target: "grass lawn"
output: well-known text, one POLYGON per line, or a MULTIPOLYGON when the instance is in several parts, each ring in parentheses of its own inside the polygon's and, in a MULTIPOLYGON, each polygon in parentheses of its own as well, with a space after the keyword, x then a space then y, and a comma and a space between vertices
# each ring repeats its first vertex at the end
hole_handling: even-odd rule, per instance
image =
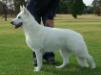
MULTIPOLYGON (((2 17, 0 17, 0 75, 101 75, 101 17, 98 17, 93 15, 79 16, 77 20, 73 19, 70 15, 57 15, 55 22, 56 27, 63 28, 67 28, 72 29, 81 33, 84 37, 87 43, 89 51, 94 58, 96 62, 97 66, 97 68, 93 70, 84 68, 80 68, 76 60, 73 56, 70 59, 70 64, 63 69, 56 69, 55 66, 44 64, 41 71, 37 73, 33 72, 32 56, 32 52, 31 49, 28 48, 25 42, 24 37, 23 30, 22 32, 21 28, 16 30, 10 25, 11 18, 6 22, 4 21, 2 17)), ((56 52, 56 60, 58 64, 61 64, 62 62, 62 60, 58 52, 56 52)))

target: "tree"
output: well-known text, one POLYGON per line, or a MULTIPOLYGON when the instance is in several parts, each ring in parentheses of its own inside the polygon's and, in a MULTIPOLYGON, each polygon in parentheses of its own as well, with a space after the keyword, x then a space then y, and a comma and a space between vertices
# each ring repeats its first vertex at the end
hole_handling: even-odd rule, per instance
POLYGON ((85 8, 86 8, 85 3, 84 5, 83 0, 60 0, 60 5, 58 9, 58 13, 68 13, 73 14, 71 15, 75 18, 77 18, 77 15, 79 15, 83 13, 85 8))
POLYGON ((19 13, 20 9, 20 5, 25 5, 25 0, 14 0, 15 12, 15 14, 19 13))
POLYGON ((3 4, 3 9, 5 21, 7 21, 7 17, 8 11, 7 13, 8 8, 7 10, 7 5, 5 4, 3 4))
POLYGON ((70 0, 60 0, 60 2, 57 12, 60 13, 64 13, 64 14, 69 12, 68 9, 68 1, 70 0))
POLYGON ((1 2, 0 0, 0 15, 1 13, 4 17, 6 22, 7 20, 8 11, 7 13, 8 10, 7 5, 7 0, 5 0, 1 2))
POLYGON ((101 0, 94 0, 92 6, 93 4, 94 12, 94 13, 98 15, 99 16, 101 16, 101 0))
POLYGON ((3 13, 3 4, 0 0, 0 15, 4 14, 3 13))
POLYGON ((69 9, 72 15, 76 20, 77 16, 77 15, 81 15, 83 12, 85 7, 86 7, 84 3, 83 4, 83 0, 70 0, 68 6, 69 4, 69 9))

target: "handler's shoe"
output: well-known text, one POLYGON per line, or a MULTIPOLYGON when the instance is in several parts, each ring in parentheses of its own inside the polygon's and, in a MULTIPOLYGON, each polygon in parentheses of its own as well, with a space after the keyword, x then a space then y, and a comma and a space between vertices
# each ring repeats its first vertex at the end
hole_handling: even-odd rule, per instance
MULTIPOLYGON (((51 58, 45 59, 44 58, 45 62, 44 60, 43 63, 48 64, 55 65, 56 63, 55 59, 52 57, 51 58)), ((37 66, 37 62, 36 58, 34 58, 34 61, 33 65, 36 66, 37 66)))
MULTIPOLYGON (((56 64, 55 57, 54 53, 50 52, 46 52, 43 56, 43 63, 55 65, 56 64)), ((36 57, 34 52, 33 52, 34 64, 34 66, 37 66, 37 62, 36 57)))
MULTIPOLYGON (((46 61, 42 61, 46 64, 50 64, 55 65, 56 63, 55 59, 52 57, 51 58, 45 59, 44 60, 46 61)), ((34 62, 33 65, 36 66, 37 66, 37 62, 36 58, 34 58, 34 62)))
POLYGON ((49 64, 55 65, 56 63, 55 59, 53 58, 55 57, 51 57, 49 58, 45 61, 49 64))
POLYGON ((45 53, 43 56, 44 61, 45 59, 46 64, 52 64, 52 65, 56 64, 55 57, 54 53, 50 52, 45 53))

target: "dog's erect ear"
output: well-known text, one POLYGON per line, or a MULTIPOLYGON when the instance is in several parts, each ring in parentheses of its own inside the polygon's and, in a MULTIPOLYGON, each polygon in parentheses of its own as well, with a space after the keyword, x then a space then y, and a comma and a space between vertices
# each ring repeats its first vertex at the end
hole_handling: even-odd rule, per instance
POLYGON ((20 4, 20 11, 24 9, 23 8, 20 4))
POLYGON ((23 6, 24 14, 29 15, 29 12, 26 7, 25 9, 25 6, 23 6))

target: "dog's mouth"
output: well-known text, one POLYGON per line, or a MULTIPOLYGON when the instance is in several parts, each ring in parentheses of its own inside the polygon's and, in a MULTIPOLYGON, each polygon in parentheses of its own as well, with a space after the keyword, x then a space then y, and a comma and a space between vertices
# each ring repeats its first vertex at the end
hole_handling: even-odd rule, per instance
POLYGON ((22 26, 24 24, 22 22, 20 23, 16 25, 15 24, 15 29, 16 29, 22 26))
POLYGON ((22 22, 18 23, 19 24, 16 24, 13 22, 10 23, 15 26, 13 27, 16 29, 22 26, 24 24, 22 22))

